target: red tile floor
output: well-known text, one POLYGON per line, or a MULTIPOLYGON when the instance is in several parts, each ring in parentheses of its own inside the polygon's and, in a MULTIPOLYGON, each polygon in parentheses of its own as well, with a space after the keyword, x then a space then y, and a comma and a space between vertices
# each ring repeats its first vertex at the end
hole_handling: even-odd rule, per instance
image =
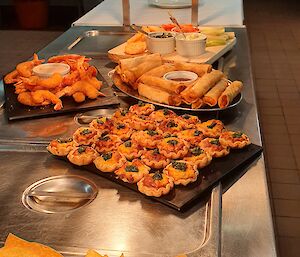
MULTIPOLYGON (((280 257, 300 257, 300 251, 300 0, 244 0, 245 23, 248 29, 254 77, 264 144, 268 179, 273 212, 276 236, 280 257)), ((0 31, 0 77, 12 69, 15 64, 30 57, 30 55, 60 35, 63 32, 47 31, 0 31), (10 43, 14 41, 13 47, 10 43)))

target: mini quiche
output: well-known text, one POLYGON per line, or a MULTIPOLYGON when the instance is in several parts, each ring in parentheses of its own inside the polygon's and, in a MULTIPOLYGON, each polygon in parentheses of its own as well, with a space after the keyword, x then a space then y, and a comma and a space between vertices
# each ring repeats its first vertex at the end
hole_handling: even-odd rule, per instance
POLYGON ((58 156, 67 156, 70 151, 72 150, 73 146, 73 138, 68 138, 70 139, 60 139, 52 140, 47 147, 47 150, 52 154, 58 156))
POLYGON ((142 130, 151 129, 149 130, 155 129, 156 126, 154 122, 147 117, 149 116, 141 115, 132 115, 130 119, 125 122, 128 123, 130 127, 136 130, 142 130))
POLYGON ((103 172, 113 172, 117 169, 121 167, 126 161, 126 158, 123 156, 117 151, 109 151, 111 152, 107 152, 103 153, 93 161, 98 170, 102 171, 103 172))
POLYGON ((92 120, 89 125, 92 128, 97 130, 101 132, 108 131, 112 128, 113 124, 112 120, 110 118, 104 117, 99 117, 99 118, 92 120))
POLYGON ((240 132, 227 131, 222 133, 219 139, 221 144, 229 147, 232 148, 240 149, 250 144, 250 140, 248 137, 248 136, 241 132, 240 132))
POLYGON ((131 140, 129 140, 123 143, 118 147, 118 151, 122 154, 129 160, 136 159, 134 158, 139 158, 142 154, 144 150, 144 147, 143 147, 136 142, 131 140))
POLYGON ((202 149, 198 146, 196 146, 189 149, 189 153, 187 155, 183 160, 193 164, 197 166, 198 169, 200 169, 206 166, 211 162, 212 158, 212 156, 208 153, 202 149))
POLYGON ((158 132, 154 130, 146 130, 142 131, 138 131, 133 133, 131 137, 131 139, 135 141, 142 146, 151 149, 156 148, 158 142, 162 139, 162 135, 158 132))
POLYGON ((225 156, 229 154, 229 150, 230 148, 221 144, 219 140, 220 139, 211 138, 207 138, 203 140, 202 140, 199 145, 201 148, 202 149, 207 152, 213 157, 221 157, 225 156))
POLYGON ((155 110, 155 106, 152 104, 145 103, 141 101, 139 101, 138 104, 131 106, 129 109, 130 112, 137 115, 149 115, 155 110))
POLYGON ((197 145, 204 139, 204 135, 203 134, 200 130, 194 129, 186 129, 188 130, 183 130, 177 133, 178 138, 184 139, 186 141, 190 143, 190 145, 197 145))
POLYGON ((152 120, 158 123, 159 123, 166 119, 173 118, 177 117, 176 113, 168 109, 162 109, 155 111, 150 114, 149 117, 152 120))
POLYGON ((198 175, 198 171, 195 165, 192 164, 188 162, 180 160, 181 161, 173 161, 165 168, 163 172, 167 175, 173 178, 175 186, 176 185, 186 185, 197 180, 198 175))
POLYGON ((183 157, 188 153, 189 145, 185 140, 174 137, 167 137, 169 138, 165 138, 159 142, 158 147, 160 153, 166 157, 170 159, 178 159, 183 157))
POLYGON ((160 196, 168 194, 173 187, 174 187, 173 178, 159 172, 155 172, 155 173, 148 174, 146 175, 137 183, 138 189, 140 192, 148 196, 160 197, 160 196))
POLYGON ((221 134, 224 129, 224 124, 219 120, 212 119, 202 123, 197 124, 196 127, 199 130, 203 133, 205 137, 207 137, 218 138, 221 134))
POLYGON ((130 183, 136 183, 142 179, 145 175, 149 173, 150 169, 149 167, 145 165, 142 161, 138 159, 134 159, 132 162, 128 161, 121 166, 120 168, 115 171, 115 173, 122 181, 130 183))
POLYGON ((160 154, 159 150, 156 147, 156 149, 144 151, 141 157, 141 160, 148 166, 153 169, 161 169, 165 167, 169 164, 170 160, 166 157, 164 155, 160 154))
POLYGON ((167 119, 163 121, 158 125, 158 129, 157 129, 160 133, 164 135, 169 134, 174 134, 182 130, 182 122, 177 118, 173 118, 171 119, 167 119))
POLYGON ((124 141, 128 140, 133 132, 133 131, 127 123, 120 122, 116 122, 112 128, 111 130, 111 134, 113 134, 119 136, 121 140, 125 140, 124 141))
POLYGON ((183 129, 186 129, 195 128, 196 124, 200 123, 200 121, 198 117, 196 116, 191 115, 187 114, 185 114, 178 117, 183 120, 182 125, 183 129))
POLYGON ((73 139, 75 146, 84 145, 92 145, 95 141, 97 137, 98 133, 94 128, 82 127, 81 127, 77 129, 73 135, 73 139))
POLYGON ((130 119, 132 115, 132 113, 127 109, 119 108, 121 109, 119 109, 113 114, 112 119, 115 122, 124 122, 130 119))
POLYGON ((81 146, 74 148, 71 150, 67 156, 68 160, 72 163, 79 166, 91 164, 98 155, 96 151, 91 147, 87 146, 81 146))
POLYGON ((114 135, 109 134, 102 136, 98 137, 97 141, 95 143, 95 149, 100 153, 106 152, 110 151, 115 150, 119 147, 118 146, 122 144, 122 141, 118 136, 114 135))

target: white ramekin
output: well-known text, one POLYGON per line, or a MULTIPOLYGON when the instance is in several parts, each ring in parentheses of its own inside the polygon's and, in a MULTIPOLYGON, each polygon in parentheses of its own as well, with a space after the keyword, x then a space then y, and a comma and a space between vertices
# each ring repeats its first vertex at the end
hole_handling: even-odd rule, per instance
POLYGON ((176 42, 176 50, 179 55, 186 57, 194 57, 199 56, 205 53, 206 41, 206 37, 204 34, 198 33, 185 33, 186 36, 190 36, 195 35, 199 38, 187 40, 182 34, 177 34, 175 38, 176 42))
POLYGON ((186 84, 188 85, 192 83, 197 80, 198 76, 196 73, 188 71, 173 71, 166 73, 163 77, 164 79, 169 80, 175 82, 186 84), (180 81, 176 81, 172 79, 177 79, 175 78, 181 78, 187 79, 189 80, 180 81))
POLYGON ((172 34, 172 37, 164 38, 156 38, 152 36, 163 34, 161 33, 163 32, 152 32, 151 34, 150 32, 146 39, 148 51, 152 53, 156 53, 165 54, 171 53, 175 51, 175 38, 173 34, 168 32, 166 33, 171 34, 172 34))
POLYGON ((37 66, 34 67, 33 70, 34 75, 38 75, 37 76, 46 78, 51 76, 55 73, 58 73, 62 75, 63 76, 69 73, 70 71, 70 66, 66 64, 62 63, 44 63, 46 64, 41 64, 37 66))

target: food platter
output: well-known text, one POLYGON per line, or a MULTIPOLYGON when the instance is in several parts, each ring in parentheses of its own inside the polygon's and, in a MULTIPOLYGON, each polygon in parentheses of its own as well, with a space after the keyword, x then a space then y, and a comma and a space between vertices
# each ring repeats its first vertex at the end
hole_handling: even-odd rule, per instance
MULTIPOLYGON (((233 100, 230 105, 225 108, 215 107, 209 107, 207 106, 203 108, 195 109, 194 109, 187 105, 177 106, 173 106, 156 102, 153 101, 147 98, 140 95, 139 95, 137 91, 132 89, 132 88, 125 83, 119 84, 121 83, 114 83, 114 86, 123 93, 130 97, 131 97, 139 101, 142 101, 156 105, 161 107, 184 111, 201 112, 211 112, 222 111, 230 109, 236 106, 242 101, 243 97, 242 93, 238 94, 233 100)), ((114 74, 114 70, 112 70, 108 75, 112 78, 113 78, 114 74)))
POLYGON ((71 97, 66 97, 64 100, 64 108, 57 111, 53 110, 53 106, 51 105, 36 107, 26 106, 18 102, 17 96, 14 92, 14 87, 10 85, 4 83, 5 99, 5 109, 8 120, 14 120, 52 116, 78 111, 90 110, 105 106, 111 105, 115 105, 119 104, 119 100, 114 94, 111 88, 99 72, 96 77, 103 82, 103 86, 101 90, 106 96, 92 100, 88 100, 84 102, 79 104, 75 102, 71 97))
MULTIPOLYGON (((220 181, 228 175, 238 171, 243 168, 250 162, 260 155, 262 151, 262 147, 254 144, 251 144, 242 150, 233 150, 229 156, 216 159, 208 166, 202 169, 199 177, 195 182, 186 186, 181 186, 177 187, 167 195, 160 197, 148 197, 151 199, 159 202, 178 211, 186 211, 194 205, 198 199, 220 181)), ((124 182, 117 178, 115 174, 111 173, 100 172, 94 164, 84 166, 80 166, 79 168, 96 174, 124 186, 129 189, 141 194, 138 190, 137 185, 124 182)), ((54 157, 64 161, 68 161, 67 158, 61 157, 54 157)))

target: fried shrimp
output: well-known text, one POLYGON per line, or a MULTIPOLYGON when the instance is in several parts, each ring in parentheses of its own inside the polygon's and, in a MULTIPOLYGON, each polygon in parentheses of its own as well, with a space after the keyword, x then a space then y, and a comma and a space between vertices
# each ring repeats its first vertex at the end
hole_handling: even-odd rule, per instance
POLYGON ((71 86, 66 87, 60 91, 56 94, 59 98, 65 95, 70 96, 74 94, 74 93, 81 92, 89 98, 92 99, 98 98, 96 97, 101 96, 105 96, 100 92, 92 85, 85 81, 81 80, 79 81, 78 81, 71 86))
POLYGON ((37 106, 46 105, 50 104, 50 101, 47 100, 43 102, 39 103, 35 102, 32 96, 32 93, 30 92, 23 92, 19 94, 17 100, 18 98, 18 101, 22 104, 30 106, 37 106))
POLYGON ((47 90, 36 90, 38 91, 31 92, 32 99, 37 103, 42 103, 46 101, 48 101, 52 103, 53 104, 55 104, 54 109, 55 110, 59 110, 63 108, 62 102, 56 95, 51 92, 47 90))
POLYGON ((17 70, 15 70, 9 73, 4 77, 4 81, 6 84, 10 84, 18 82, 17 76, 18 78, 19 74, 17 70))
POLYGON ((76 103, 77 101, 79 103, 80 102, 84 102, 85 100, 85 94, 81 92, 77 92, 72 95, 72 96, 76 103))
POLYGON ((46 89, 52 89, 58 87, 59 87, 63 80, 63 79, 62 75, 58 73, 54 73, 51 77, 44 79, 38 79, 36 85, 39 87, 46 89))
POLYGON ((44 60, 39 60, 37 54, 34 54, 33 59, 33 60, 21 63, 16 66, 16 69, 21 76, 23 77, 27 77, 27 78, 31 76, 32 75, 32 71, 33 67, 38 65, 44 62, 44 60))

